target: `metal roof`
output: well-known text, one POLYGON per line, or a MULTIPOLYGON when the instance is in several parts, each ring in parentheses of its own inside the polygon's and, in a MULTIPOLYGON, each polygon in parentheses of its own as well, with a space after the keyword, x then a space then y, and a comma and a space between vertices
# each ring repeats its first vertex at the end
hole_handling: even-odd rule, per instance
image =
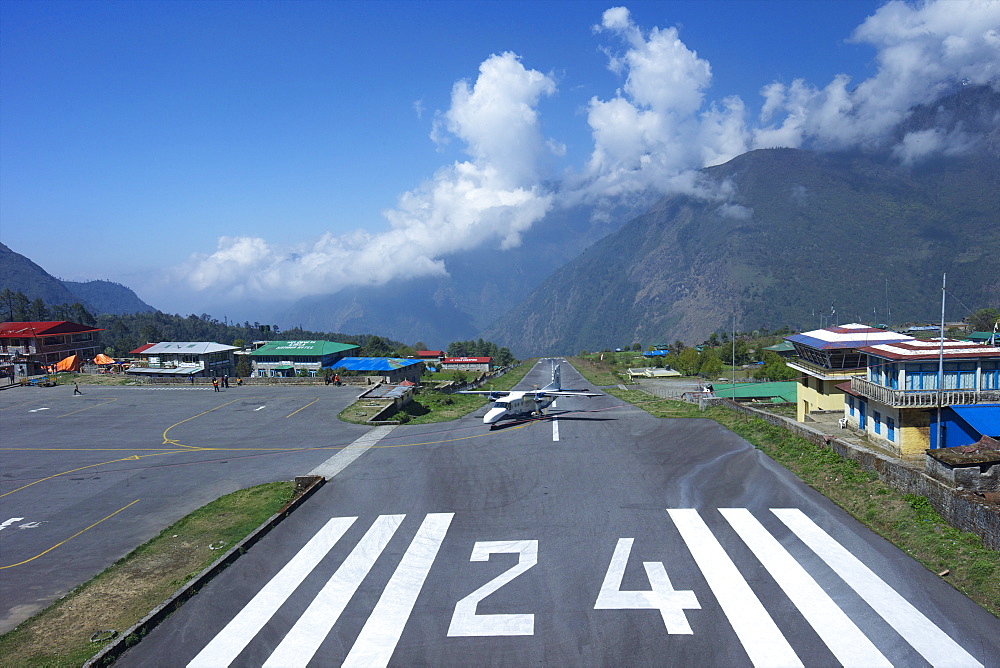
POLYGON ((1000 437, 1000 404, 977 404, 975 405, 952 405, 951 409, 983 436, 1000 437))
POLYGON ((343 368, 349 371, 388 371, 395 370, 423 363, 421 360, 411 359, 376 357, 346 357, 336 360, 332 365, 323 368, 329 368, 336 369, 343 368))
POLYGON ((773 399, 778 398, 788 403, 794 403, 797 399, 797 391, 798 383, 794 381, 780 382, 754 383, 736 384, 734 393, 732 384, 723 384, 713 383, 713 393, 718 397, 742 399, 765 398, 773 399))
POLYGON ((851 323, 846 325, 834 326, 785 337, 786 341, 803 345, 816 349, 826 350, 835 349, 855 349, 878 344, 912 340, 910 336, 880 329, 857 323, 851 323))
POLYGON ((169 354, 186 354, 197 355, 238 350, 238 347, 225 345, 213 342, 161 342, 142 350, 140 354, 146 355, 169 354))
POLYGON ((13 338, 43 336, 62 334, 96 332, 105 330, 69 321, 31 321, 29 322, 7 322, 0 324, 0 338, 13 338))
POLYGON ((289 357, 302 356, 323 356, 331 354, 341 353, 358 348, 358 345, 338 343, 321 340, 299 340, 295 341, 270 341, 250 354, 254 356, 285 356, 289 357))
MULTIPOLYGON (((860 351, 872 356, 899 361, 938 360, 941 356, 942 339, 914 339, 909 341, 878 345, 861 348, 860 351)), ((1000 347, 988 345, 971 341, 959 341, 945 338, 943 355, 944 359, 951 361, 959 359, 994 358, 1000 359, 1000 347)))

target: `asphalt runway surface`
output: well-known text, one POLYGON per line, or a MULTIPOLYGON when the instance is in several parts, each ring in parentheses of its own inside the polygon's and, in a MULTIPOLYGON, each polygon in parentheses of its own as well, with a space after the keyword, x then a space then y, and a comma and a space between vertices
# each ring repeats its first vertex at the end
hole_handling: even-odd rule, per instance
MULTIPOLYGON (((401 427, 378 434, 309 501, 123 657, 123 666, 532 665, 864 666, 999 665, 1000 622, 729 431, 709 420, 661 420, 608 396, 558 399, 548 417, 489 430, 477 414, 443 425, 401 427)), ((521 388, 548 382, 548 367, 542 363, 528 374, 521 388)), ((587 386, 581 377, 564 364, 562 381, 569 387, 587 386)))
MULTIPOLYGON (((275 480, 296 464, 328 471, 333 478, 301 507, 119 660, 121 666, 543 665, 855 666, 1000 665, 1000 622, 735 435, 709 420, 661 420, 608 396, 558 399, 547 417, 489 430, 478 413, 450 423, 371 430, 331 424, 311 435, 337 444, 337 450, 266 454, 275 480)), ((172 428, 165 438, 190 445, 213 433, 226 442, 214 421, 224 421, 259 448, 270 444, 259 432, 295 433, 295 447, 308 448, 309 436, 281 424, 296 399, 283 388, 276 396, 290 403, 256 431, 247 425, 254 403, 243 403, 239 416, 223 407, 172 428)), ((244 465, 226 450, 163 455, 210 470, 235 471, 244 465), (228 465, 207 462, 228 456, 228 465)), ((521 387, 546 384, 549 371, 546 363, 531 370, 521 387)), ((137 504, 100 524, 138 522, 137 504)), ((584 388, 587 382, 564 364, 563 385, 584 388)), ((236 393, 202 400, 208 408, 236 393)), ((248 478, 265 473, 247 460, 248 478)), ((118 488, 118 508, 131 499, 118 488)), ((51 468, 31 472, 39 480, 51 468)), ((186 486, 187 494, 208 482, 186 486)))
POLYGON ((294 479, 367 432, 366 426, 343 423, 335 417, 361 390, 348 387, 233 387, 221 391, 183 386, 173 387, 83 386, 81 395, 74 396, 72 386, 14 388, 0 392, 0 564, 0 633, 8 630, 96 574, 185 515, 227 493, 261 483, 294 479))

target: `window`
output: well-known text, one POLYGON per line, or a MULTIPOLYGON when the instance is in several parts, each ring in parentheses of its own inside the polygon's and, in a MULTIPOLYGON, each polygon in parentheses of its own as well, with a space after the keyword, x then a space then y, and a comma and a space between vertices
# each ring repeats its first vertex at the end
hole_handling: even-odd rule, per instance
POLYGON ((996 390, 1000 389, 1000 362, 982 362, 981 367, 981 390, 996 390))
POLYGON ((887 439, 891 442, 895 442, 895 420, 891 417, 886 417, 887 439))
POLYGON ((877 434, 881 434, 881 414, 877 411, 873 411, 873 415, 874 431, 877 434))

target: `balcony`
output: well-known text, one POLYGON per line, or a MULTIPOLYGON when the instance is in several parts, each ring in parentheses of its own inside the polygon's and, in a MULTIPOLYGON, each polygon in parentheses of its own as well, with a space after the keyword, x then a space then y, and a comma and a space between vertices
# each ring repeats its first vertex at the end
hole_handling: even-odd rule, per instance
POLYGON ((974 404, 996 402, 1000 401, 1000 390, 947 389, 940 392, 936 390, 896 390, 879 385, 860 377, 851 377, 851 390, 870 399, 890 406, 903 408, 914 407, 937 407, 939 400, 941 406, 974 404))

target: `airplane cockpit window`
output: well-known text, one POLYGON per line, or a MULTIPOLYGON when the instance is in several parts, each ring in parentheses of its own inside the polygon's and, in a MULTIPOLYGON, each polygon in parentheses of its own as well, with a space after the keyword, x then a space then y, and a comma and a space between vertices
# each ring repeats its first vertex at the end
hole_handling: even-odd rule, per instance
POLYGON ((500 401, 496 401, 498 402, 494 402, 494 406, 497 407, 504 408, 508 408, 509 406, 508 402, 500 401))

